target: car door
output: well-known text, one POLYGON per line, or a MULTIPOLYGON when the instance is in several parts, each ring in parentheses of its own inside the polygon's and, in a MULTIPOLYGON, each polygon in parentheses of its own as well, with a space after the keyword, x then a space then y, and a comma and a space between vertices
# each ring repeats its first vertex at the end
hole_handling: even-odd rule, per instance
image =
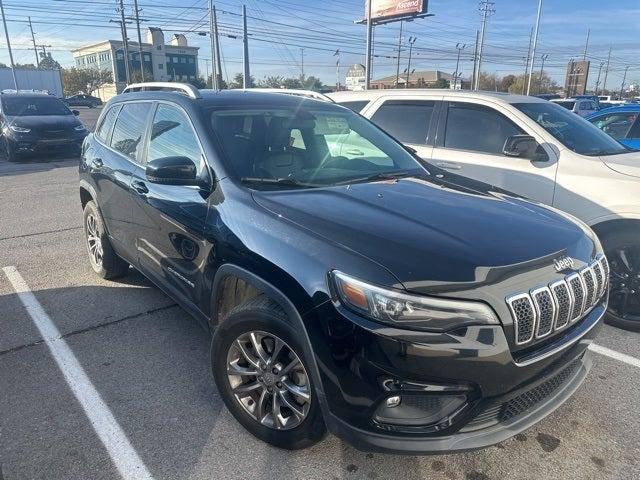
POLYGON ((120 119, 121 103, 110 106, 101 118, 93 136, 94 140, 84 152, 82 159, 83 167, 88 173, 97 195, 96 201, 106 225, 109 236, 116 250, 127 257, 132 258, 126 239, 126 233, 131 221, 131 202, 129 188, 132 166, 131 161, 111 147, 114 125, 119 121, 119 137, 122 130, 122 124, 128 122, 125 118, 126 114, 120 119))
POLYGON ((377 125, 404 144, 416 150, 417 154, 424 159, 429 159, 432 155, 435 128, 430 132, 430 127, 435 126, 437 115, 435 113, 439 98, 427 99, 417 97, 397 99, 382 97, 367 112, 367 116, 377 125))
POLYGON ((185 301, 197 305, 203 289, 202 267, 208 256, 208 249, 205 240, 205 228, 208 211, 207 194, 200 187, 151 183, 146 179, 145 170, 148 162, 161 158, 173 156, 188 157, 197 165, 200 177, 210 183, 210 175, 199 139, 188 116, 182 108, 173 104, 161 102, 156 104, 147 134, 144 161, 137 165, 131 178, 131 191, 135 198, 133 213, 133 228, 136 234, 134 241, 140 268, 185 301))
POLYGON ((509 112, 500 105, 496 104, 458 101, 444 102, 442 110, 431 161, 438 167, 481 181, 547 204, 552 204, 555 187, 555 175, 557 168, 557 161, 552 149, 540 147, 546 160, 534 161, 528 159, 506 156, 502 151, 508 136, 525 134, 534 136, 540 144, 543 140, 534 132, 526 131, 507 116, 509 112))

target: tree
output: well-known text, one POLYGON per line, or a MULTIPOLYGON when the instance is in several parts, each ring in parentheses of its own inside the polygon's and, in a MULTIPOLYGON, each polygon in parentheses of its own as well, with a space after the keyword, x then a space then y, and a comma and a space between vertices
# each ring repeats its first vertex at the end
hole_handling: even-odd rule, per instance
MULTIPOLYGON (((137 83, 142 82, 142 78, 141 71, 138 69, 134 69, 131 73, 131 82, 133 83, 137 83)), ((145 82, 149 82, 154 81, 154 79, 153 74, 151 70, 147 68, 145 68, 144 73, 144 80, 145 82)))
MULTIPOLYGON (((230 83, 229 87, 232 88, 243 88, 243 73, 237 73, 234 77, 232 82, 230 83)), ((250 88, 254 87, 257 84, 253 75, 250 75, 248 86, 250 88)))
POLYGON ((104 70, 90 68, 86 69, 80 69, 73 67, 71 68, 62 70, 63 85, 65 96, 74 95, 80 93, 91 93, 104 85, 112 82, 113 78, 112 74, 109 70, 103 69, 104 70))
POLYGON ((301 82, 298 78, 285 78, 283 82, 283 87, 289 89, 299 89, 303 88, 303 86, 301 82))
POLYGON ((258 86, 264 88, 282 88, 284 85, 285 78, 281 76, 266 76, 264 79, 258 82, 258 86))
POLYGON ((427 85, 428 88, 444 89, 448 89, 450 86, 450 82, 447 80, 443 78, 439 78, 430 86, 427 85))
POLYGON ((480 72, 478 79, 478 90, 493 91, 497 90, 497 77, 495 73, 480 72))
POLYGON ((47 55, 42 55, 41 58, 39 66, 40 69, 49 70, 61 69, 60 65, 57 61, 53 59, 50 53, 45 54, 47 55))
POLYGON ((317 91, 323 89, 325 86, 320 79, 314 76, 309 76, 301 79, 302 88, 309 90, 313 90, 317 91))
POLYGON ((501 79, 499 87, 499 90, 503 92, 508 92, 510 87, 514 84, 516 80, 516 76, 512 74, 508 74, 501 79))
POLYGON ((196 77, 195 79, 187 81, 189 83, 198 89, 203 89, 207 87, 207 84, 204 78, 200 77, 196 77))

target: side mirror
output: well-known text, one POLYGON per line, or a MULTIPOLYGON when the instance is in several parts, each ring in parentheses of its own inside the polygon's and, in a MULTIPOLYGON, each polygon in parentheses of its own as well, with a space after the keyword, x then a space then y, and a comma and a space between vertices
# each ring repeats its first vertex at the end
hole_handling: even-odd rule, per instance
POLYGON ((197 186, 202 187, 203 183, 198 177, 196 164, 190 158, 182 156, 169 156, 151 160, 146 167, 146 179, 152 183, 168 185, 178 185, 197 186))
POLYGON ((539 145, 533 136, 527 135, 512 135, 507 138, 503 147, 503 154, 510 157, 515 157, 536 160, 537 158, 536 152, 539 145))
POLYGON ((80 112, 79 111, 74 109, 73 111, 72 109, 72 113, 76 116, 79 116, 80 114, 80 112))

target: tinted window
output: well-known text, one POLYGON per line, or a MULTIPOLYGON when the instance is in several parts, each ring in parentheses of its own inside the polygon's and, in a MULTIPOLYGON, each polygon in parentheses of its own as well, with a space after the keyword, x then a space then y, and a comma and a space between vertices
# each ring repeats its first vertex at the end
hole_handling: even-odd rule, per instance
POLYGON ((289 189, 291 181, 302 183, 301 187, 332 185, 354 181, 362 181, 372 175, 415 174, 425 174, 425 170, 404 148, 362 117, 348 110, 320 102, 309 102, 302 99, 296 106, 250 106, 244 105, 211 111, 211 126, 222 147, 222 156, 233 177, 252 185, 273 187, 273 182, 284 181, 283 186, 289 189))
POLYGON ((123 105, 116 120, 111 140, 111 147, 132 159, 136 160, 137 153, 141 143, 144 132, 147 117, 152 103, 131 103, 123 105))
POLYGON ((2 98, 3 111, 7 115, 12 116, 69 115, 73 114, 58 98, 43 95, 42 97, 23 97, 19 96, 2 98))
POLYGON ((386 101, 375 113, 371 120, 397 139, 403 143, 425 144, 429 126, 435 105, 434 101, 386 101))
POLYGON ((638 117, 639 113, 637 112, 619 112, 617 113, 611 113, 599 116, 590 120, 593 124, 612 137, 616 139, 621 139, 626 138, 634 123, 638 117))
POLYGON ((632 138, 635 139, 640 138, 640 118, 636 119, 635 125, 631 128, 627 136, 628 138, 632 138))
POLYGON ((97 137, 103 140, 108 140, 111 129, 115 121, 119 107, 116 105, 108 110, 103 117, 101 123, 98 128, 96 132, 97 137))
POLYGON ((504 145, 507 137, 523 133, 518 127, 504 116, 491 108, 478 105, 463 103, 449 103, 444 145, 447 148, 467 150, 502 155, 504 145))
POLYGON ((561 101, 557 102, 553 102, 567 109, 572 110, 574 109, 575 103, 574 101, 561 101))
POLYGON ((518 109, 535 121, 565 146, 576 153, 593 156, 600 155, 609 155, 629 152, 625 147, 583 118, 551 102, 512 104, 518 109))
POLYGON ((186 115, 180 110, 175 107, 160 103, 154 116, 147 155, 147 161, 170 156, 181 156, 189 158, 195 162, 198 166, 202 167, 202 156, 199 144, 196 136, 186 115))
POLYGON ((340 105, 348 108, 356 112, 361 112, 362 110, 369 102, 370 101, 366 100, 364 101, 351 101, 341 102, 339 103, 340 105))

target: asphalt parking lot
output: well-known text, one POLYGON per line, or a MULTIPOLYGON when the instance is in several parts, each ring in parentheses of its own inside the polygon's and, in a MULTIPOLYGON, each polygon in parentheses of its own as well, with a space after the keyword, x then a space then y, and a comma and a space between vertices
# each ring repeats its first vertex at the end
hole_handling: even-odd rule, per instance
MULTIPOLYGON (((0 158, 0 479, 119 479, 117 461, 126 455, 156 479, 231 479, 235 478, 304 479, 463 479, 467 480, 510 479, 640 479, 640 361, 626 362, 594 351, 594 367, 582 387, 564 406, 528 431, 489 449, 464 454, 417 457, 407 457, 361 453, 331 435, 310 450, 287 452, 263 444, 246 432, 226 411, 211 379, 208 354, 209 338, 199 325, 172 301, 136 272, 115 283, 96 278, 89 266, 83 240, 77 182, 77 160, 63 157, 34 159, 22 164, 10 164, 0 158), (51 352, 64 343, 99 396, 98 409, 86 412, 87 404, 78 400, 77 388, 82 389, 83 379, 65 379, 51 352), (98 413, 108 412, 129 443, 107 451, 98 432, 104 427, 98 413), (16 271, 42 309, 27 309, 16 292, 16 271), (50 320, 59 331, 45 341, 33 318, 50 320)), ((640 335, 604 326, 596 345, 637 358, 640 335)), ((91 128, 100 110, 79 109, 84 122, 91 128)))

